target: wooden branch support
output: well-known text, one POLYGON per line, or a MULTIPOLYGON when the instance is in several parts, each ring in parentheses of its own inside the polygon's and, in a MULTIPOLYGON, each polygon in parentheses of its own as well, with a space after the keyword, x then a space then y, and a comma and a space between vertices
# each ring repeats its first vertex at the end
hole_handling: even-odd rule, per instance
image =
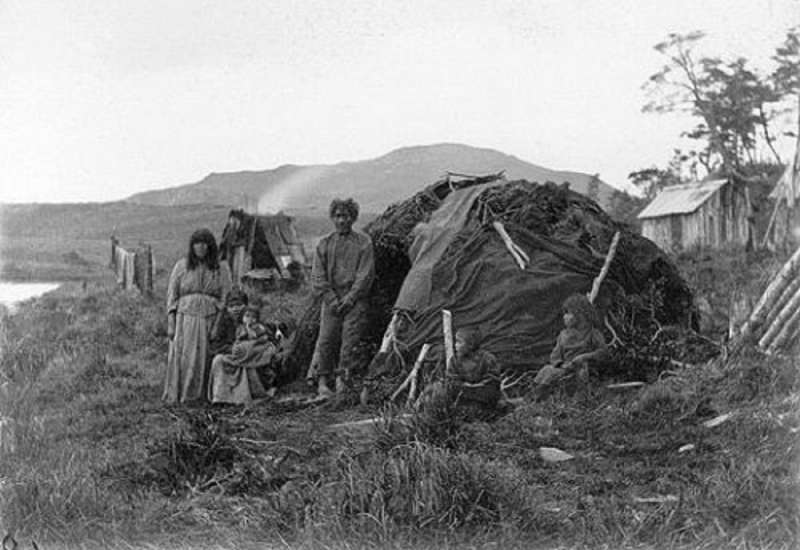
POLYGON ((620 233, 618 230, 613 237, 607 254, 606 255, 604 263, 598 276, 594 279, 591 291, 587 296, 590 302, 593 304, 598 294, 600 286, 607 275, 614 257, 620 237, 620 233))
POLYGON ((492 225, 496 231, 497 231, 505 245, 520 268, 520 269, 524 270, 530 262, 530 258, 526 252, 512 240, 502 223, 496 220, 492 225))
POLYGON ((395 337, 395 327, 397 320, 399 312, 395 311, 387 328, 384 334, 380 348, 378 353, 384 353, 388 352, 395 337))
POLYGON ((400 386, 392 393, 390 400, 394 401, 400 394, 404 390, 410 385, 409 396, 408 401, 411 402, 416 397, 417 381, 418 373, 430 348, 430 344, 426 343, 422 345, 422 346, 417 359, 412 369, 409 374, 400 386))
POLYGON ((430 348, 430 344, 425 343, 422 347, 410 374, 411 381, 407 403, 408 405, 412 405, 417 396, 418 383, 418 374, 430 348))
POLYGON ((751 334, 756 327, 759 327, 767 316, 784 289, 791 281, 800 267, 800 246, 798 248, 789 260, 788 260, 766 288, 740 332, 740 338, 744 339, 751 334))
POLYGON ((448 310, 442 310, 443 332, 445 352, 445 373, 446 375, 450 373, 452 368, 452 364, 454 360, 455 353, 454 348, 454 339, 452 323, 452 313, 448 310))

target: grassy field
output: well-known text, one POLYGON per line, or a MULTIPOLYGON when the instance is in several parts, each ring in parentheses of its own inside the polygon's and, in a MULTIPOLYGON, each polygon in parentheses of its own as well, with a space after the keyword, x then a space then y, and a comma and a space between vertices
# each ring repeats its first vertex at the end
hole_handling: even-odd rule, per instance
MULTIPOLYGON (((462 424, 446 409, 402 423, 395 409, 323 406, 303 409, 268 401, 248 409, 188 409, 164 406, 159 400, 166 350, 162 271, 153 299, 116 289, 100 268, 86 290, 76 281, 0 319, 0 418, 4 419, 0 461, 0 513, 3 525, 23 546, 34 538, 41 547, 108 548, 356 548, 795 548, 799 533, 800 378, 795 357, 766 357, 751 349, 732 361, 715 360, 668 372, 642 389, 610 390, 598 379, 589 394, 560 391, 541 402, 526 401, 496 422, 462 424), (377 428, 353 435, 329 428, 335 423, 381 415, 377 428), (554 447, 572 455, 570 461, 548 462, 539 448, 554 447), (730 419, 712 428, 703 423, 726 412, 730 419)), ((688 255, 679 259, 687 279, 707 293, 714 306, 722 309, 734 292, 757 294, 776 262, 727 253, 719 256, 688 255)), ((90 262, 104 262, 102 254, 76 238, 68 248, 90 262)), ((301 295, 272 295, 271 301, 300 310, 305 302, 301 295)), ((722 319, 707 337, 716 342, 727 327, 722 319)), ((83 265, 65 263, 78 275, 83 265)))

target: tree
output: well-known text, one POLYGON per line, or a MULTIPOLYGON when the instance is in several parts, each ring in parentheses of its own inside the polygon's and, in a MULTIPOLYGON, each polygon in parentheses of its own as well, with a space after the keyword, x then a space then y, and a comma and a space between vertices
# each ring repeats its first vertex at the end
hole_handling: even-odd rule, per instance
POLYGON ((782 45, 776 48, 776 52, 772 59, 776 62, 777 67, 770 76, 776 90, 783 97, 796 96, 798 109, 797 116, 797 135, 800 139, 800 27, 794 27, 788 31, 785 39, 782 45))
POLYGON ((618 221, 631 225, 635 225, 639 222, 636 217, 648 203, 646 199, 633 196, 620 190, 614 190, 611 194, 607 211, 612 218, 618 221))
POLYGON ((654 166, 632 172, 627 176, 632 184, 640 190, 647 199, 653 199, 663 188, 684 183, 686 183, 682 175, 687 164, 690 164, 689 168, 695 177, 693 167, 690 163, 695 156, 693 152, 686 153, 677 148, 673 152, 673 156, 666 169, 661 169, 654 166))
POLYGON ((645 88, 652 98, 644 107, 644 112, 687 112, 699 119, 695 127, 683 134, 688 138, 702 142, 702 146, 695 153, 695 158, 709 172, 719 171, 730 174, 740 174, 742 165, 758 160, 759 128, 765 144, 780 163, 780 158, 773 145, 774 139, 770 131, 770 123, 776 113, 772 106, 782 98, 782 92, 775 87, 772 80, 764 78, 748 66, 747 60, 741 57, 729 62, 715 57, 694 58, 693 48, 705 35, 698 31, 689 34, 670 34, 667 40, 656 45, 655 49, 668 58, 668 62, 647 81, 645 88))

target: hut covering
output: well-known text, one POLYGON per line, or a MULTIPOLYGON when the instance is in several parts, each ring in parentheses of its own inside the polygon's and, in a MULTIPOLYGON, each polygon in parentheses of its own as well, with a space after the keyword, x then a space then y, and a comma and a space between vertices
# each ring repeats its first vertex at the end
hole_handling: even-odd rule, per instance
MULTIPOLYGON (((657 296, 652 313, 663 323, 688 323, 692 308, 692 294, 668 259, 653 243, 612 220, 590 199, 563 186, 537 184, 522 180, 508 182, 497 176, 453 181, 449 179, 440 181, 401 203, 395 204, 365 228, 375 247, 376 279, 371 295, 371 331, 364 337, 365 361, 372 359, 370 369, 381 368, 382 357, 375 353, 394 310, 404 310, 412 322, 402 334, 400 350, 411 362, 423 344, 441 341, 441 309, 452 311, 454 328, 479 328, 484 336, 481 346, 495 354, 505 369, 535 370, 546 362, 562 324, 562 303, 571 293, 587 293, 602 265, 615 231, 622 233, 616 255, 596 302, 601 312, 609 308, 616 296, 630 294, 657 296), (516 245, 527 254, 529 261, 521 268, 495 227, 499 221, 516 245)), ((300 368, 309 361, 314 338, 308 338, 305 344, 296 346, 289 359, 300 368)), ((300 329, 313 336, 317 315, 307 312, 300 329)))

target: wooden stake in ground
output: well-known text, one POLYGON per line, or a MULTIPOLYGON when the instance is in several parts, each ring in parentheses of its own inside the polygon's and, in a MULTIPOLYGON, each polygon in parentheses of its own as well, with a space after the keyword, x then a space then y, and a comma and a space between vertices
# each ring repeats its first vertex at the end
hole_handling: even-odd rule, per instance
POLYGON ((452 313, 448 310, 442 310, 443 330, 445 353, 445 373, 448 374, 451 372, 452 365, 455 353, 454 350, 454 341, 452 323, 452 313))
POLYGON ((745 338, 751 334, 755 327, 760 326, 779 297, 784 289, 790 282, 800 267, 800 247, 799 247, 792 256, 784 265, 767 287, 757 303, 750 316, 743 326, 740 332, 740 337, 745 338))
POLYGON ((614 235, 607 254, 604 263, 600 272, 593 282, 592 288, 590 292, 587 296, 590 302, 593 304, 598 294, 600 286, 607 275, 614 257, 620 237, 620 233, 618 230, 614 235))
POLYGON ((417 386, 416 381, 417 376, 420 369, 430 348, 430 344, 424 343, 422 347, 415 363, 409 374, 401 385, 392 393, 390 400, 394 401, 405 388, 411 385, 411 388, 409 394, 409 402, 411 402, 415 396, 417 386))
POLYGON ((418 374, 429 350, 430 344, 425 343, 422 347, 410 374, 411 382, 407 401, 407 405, 412 405, 417 396, 418 380, 418 374))
POLYGON ((397 320, 399 312, 395 311, 387 328, 383 337, 381 345, 378 353, 385 353, 389 351, 391 344, 394 339, 395 335, 395 327, 397 320))

